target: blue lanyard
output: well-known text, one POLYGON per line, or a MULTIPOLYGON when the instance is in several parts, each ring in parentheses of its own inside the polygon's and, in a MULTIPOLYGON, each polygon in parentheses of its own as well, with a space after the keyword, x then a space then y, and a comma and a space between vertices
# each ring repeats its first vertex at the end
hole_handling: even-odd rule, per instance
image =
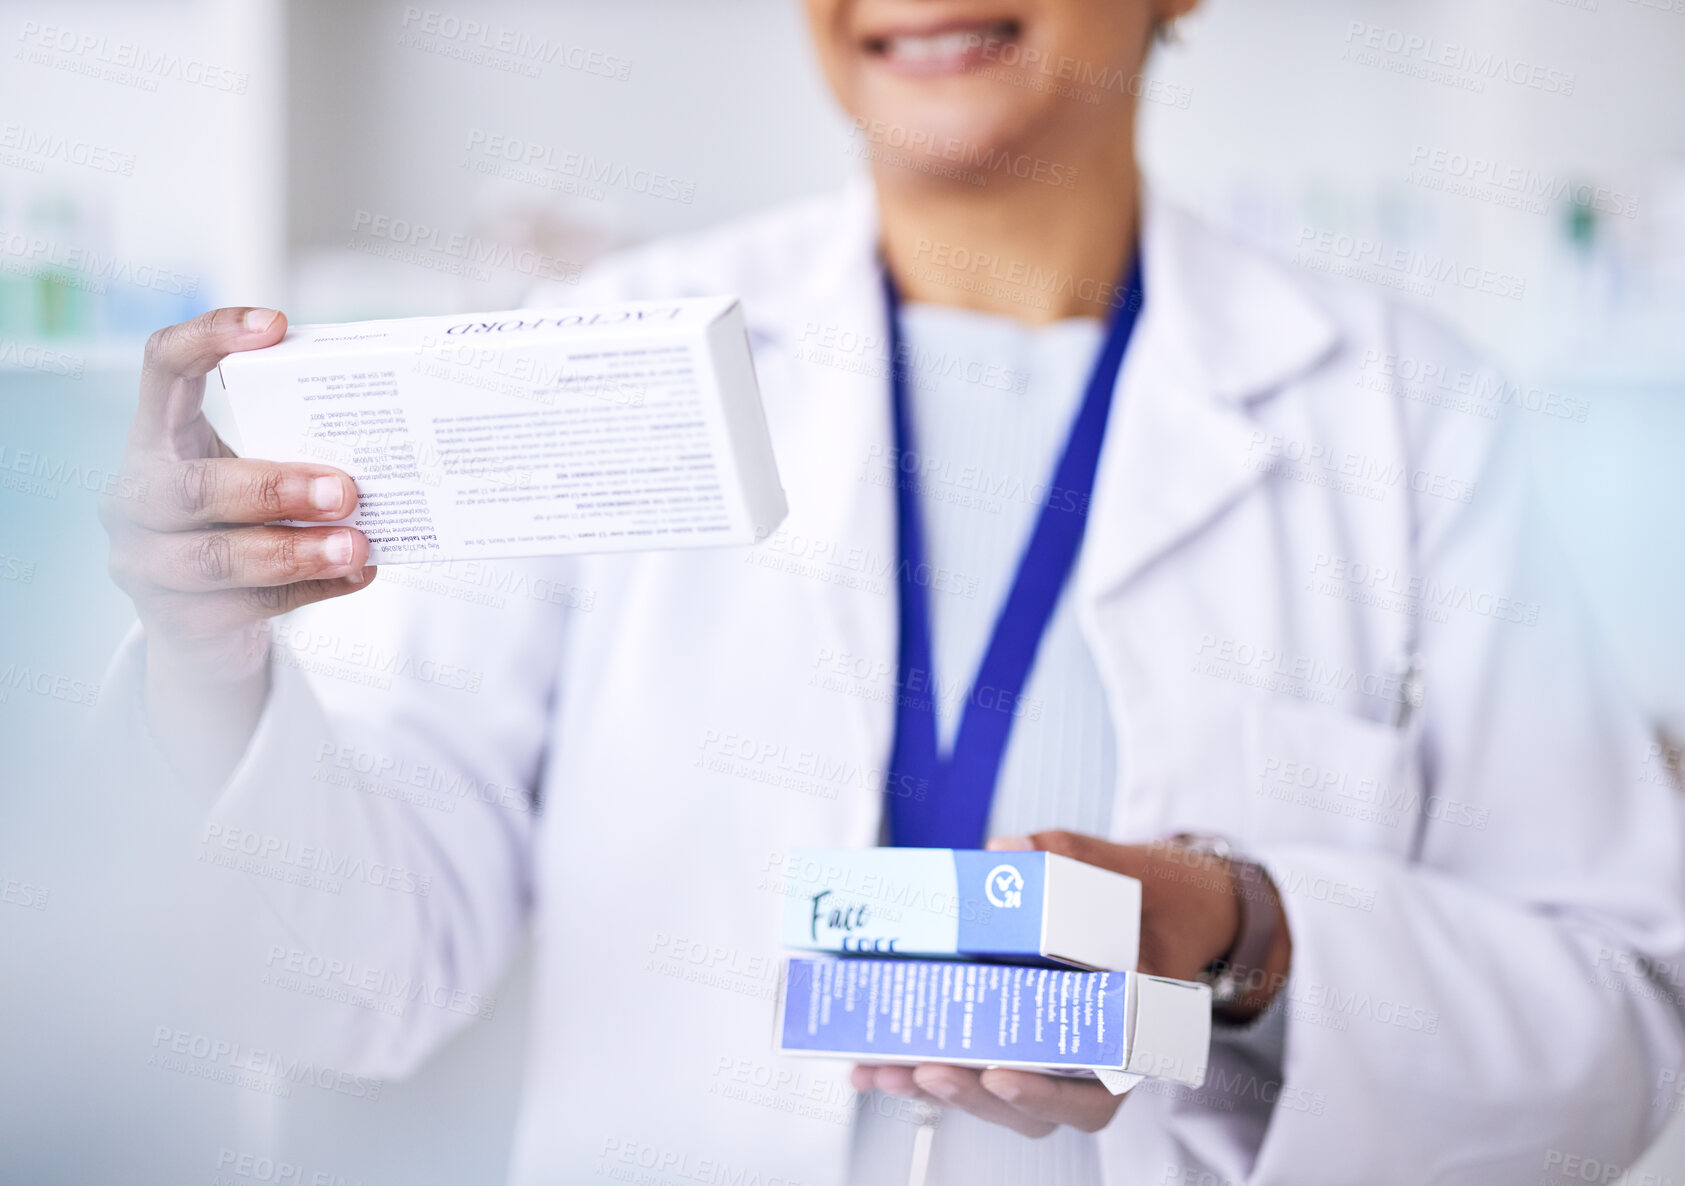
POLYGON ((899 295, 886 269, 884 276, 897 454, 898 578, 900 605, 896 723, 887 802, 889 843, 895 846, 977 848, 982 846, 998 774, 1022 690, 1080 546, 1113 393, 1143 298, 1138 250, 1050 485, 961 713, 951 753, 941 754, 938 739, 928 593, 920 575, 927 572, 917 485, 903 469, 899 459, 915 455, 908 405, 906 366, 901 337, 899 295), (898 793, 900 788, 922 788, 924 795, 898 793))

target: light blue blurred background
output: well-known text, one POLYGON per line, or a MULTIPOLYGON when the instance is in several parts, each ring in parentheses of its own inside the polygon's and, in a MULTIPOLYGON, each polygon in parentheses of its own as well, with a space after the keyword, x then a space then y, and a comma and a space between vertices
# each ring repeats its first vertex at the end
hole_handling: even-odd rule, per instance
MULTIPOLYGON (((145 859, 148 844, 165 845, 185 806, 134 801, 119 787, 77 785, 72 758, 84 748, 103 667, 129 621, 125 600, 106 582, 96 494, 118 461, 146 332, 220 303, 280 305, 298 322, 517 305, 536 275, 507 267, 453 275, 450 255, 423 245, 402 254, 368 229, 379 216, 459 234, 577 264, 612 246, 714 221, 836 184, 852 167, 847 123, 831 109, 811 68, 796 0, 487 0, 442 12, 600 56, 608 74, 552 63, 531 77, 511 60, 465 61, 412 39, 429 7, 374 0, 44 0, 0 3, 0 748, 0 882, 19 885, 0 908, 0 1160, 21 1182, 214 1182, 224 1150, 267 1151, 335 1180, 373 1184, 499 1181, 523 1060, 524 972, 513 972, 493 1020, 471 1028, 414 1080, 361 1107, 320 1091, 281 1101, 147 1069, 152 1029, 223 995, 209 952, 164 926, 175 889, 145 859), (536 177, 489 177, 474 166, 496 138, 674 179, 667 198, 618 183, 559 192, 536 177), (107 60, 122 46, 191 65, 151 72, 107 60)), ((1685 4, 1677 0, 1272 0, 1211 0, 1157 59, 1142 115, 1144 156, 1154 185, 1289 257, 1310 228, 1433 253, 1523 281, 1520 300, 1446 286, 1413 295, 1491 353, 1522 385, 1590 402, 1584 421, 1525 415, 1552 514, 1617 660, 1662 728, 1685 734, 1685 297, 1685 4), (1359 52, 1372 27, 1539 65, 1572 83, 1571 95, 1465 71, 1424 80, 1406 56, 1359 52), (1521 197, 1492 182, 1520 176, 1521 197)), ((1685 1138, 1677 1130, 1628 1181, 1649 1170, 1685 1179, 1685 1138)))

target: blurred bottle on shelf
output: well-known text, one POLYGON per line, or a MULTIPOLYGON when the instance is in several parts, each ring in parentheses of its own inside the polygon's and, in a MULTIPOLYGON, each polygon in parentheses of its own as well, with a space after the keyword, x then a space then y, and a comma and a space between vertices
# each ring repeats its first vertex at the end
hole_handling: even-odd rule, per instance
POLYGON ((28 202, 24 215, 32 270, 31 296, 34 314, 33 337, 43 340, 88 339, 94 336, 99 280, 86 266, 101 256, 86 205, 73 190, 43 187, 28 202))
POLYGON ((187 319, 210 307, 211 295, 196 269, 117 247, 112 231, 111 194, 105 187, 0 177, 0 338, 24 342, 86 344, 101 342, 133 343, 159 327, 187 319))
POLYGON ((0 337, 22 338, 33 324, 32 279, 28 274, 25 256, 27 244, 21 225, 21 203, 17 190, 0 179, 0 337))

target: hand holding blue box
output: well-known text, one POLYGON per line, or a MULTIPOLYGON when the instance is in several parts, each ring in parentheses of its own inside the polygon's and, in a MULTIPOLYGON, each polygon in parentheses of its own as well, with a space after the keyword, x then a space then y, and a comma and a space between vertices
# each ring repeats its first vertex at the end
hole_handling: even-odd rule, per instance
POLYGON ((992 960, 1117 971, 1136 969, 1139 940, 1141 885, 1133 878, 1050 853, 904 848, 856 850, 797 850, 788 861, 782 943, 794 949, 863 955, 992 960))

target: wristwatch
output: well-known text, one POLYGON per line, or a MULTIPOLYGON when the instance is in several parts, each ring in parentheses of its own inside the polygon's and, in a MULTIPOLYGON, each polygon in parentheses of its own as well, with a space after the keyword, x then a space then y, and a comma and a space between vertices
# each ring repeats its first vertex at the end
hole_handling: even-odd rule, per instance
POLYGON ((1211 987, 1213 1011, 1221 1011, 1234 1007, 1260 982, 1255 978, 1263 973, 1278 930, 1277 895, 1262 865, 1238 853, 1226 837, 1197 833, 1180 833, 1171 839, 1194 851, 1213 855, 1224 862, 1233 880, 1238 914, 1236 937, 1229 949, 1201 970, 1199 979, 1211 987))

